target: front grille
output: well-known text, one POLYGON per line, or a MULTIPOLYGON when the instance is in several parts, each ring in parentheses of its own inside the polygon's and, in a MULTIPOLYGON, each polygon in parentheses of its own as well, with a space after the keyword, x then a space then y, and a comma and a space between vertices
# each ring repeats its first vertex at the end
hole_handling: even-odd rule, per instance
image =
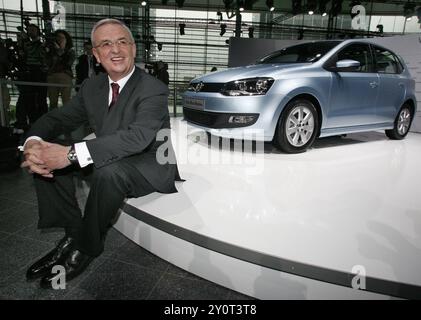
POLYGON ((217 129, 228 128, 233 128, 244 127, 252 125, 257 121, 258 114, 243 114, 225 113, 209 112, 190 109, 184 107, 183 109, 184 119, 191 123, 199 125, 204 127, 217 129), (239 116, 244 115, 251 116, 255 116, 255 119, 251 122, 246 124, 234 123, 228 123, 229 118, 234 115, 239 116))
MULTIPOLYGON (((203 83, 203 87, 197 92, 220 92, 223 88, 225 83, 203 83)), ((191 83, 190 86, 195 88, 199 83, 191 83)), ((189 88, 189 91, 193 91, 194 92, 196 90, 190 90, 189 88)))

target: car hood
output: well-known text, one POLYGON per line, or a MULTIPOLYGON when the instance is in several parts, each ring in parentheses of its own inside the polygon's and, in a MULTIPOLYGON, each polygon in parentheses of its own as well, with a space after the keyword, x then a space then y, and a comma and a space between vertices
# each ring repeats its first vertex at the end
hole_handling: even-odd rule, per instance
POLYGON ((280 74, 289 71, 302 68, 304 66, 309 66, 309 63, 294 63, 292 64, 262 64, 252 65, 241 67, 232 68, 222 71, 210 73, 196 78, 192 81, 196 82, 200 82, 199 81, 216 83, 227 82, 240 79, 259 77, 275 77, 280 74))

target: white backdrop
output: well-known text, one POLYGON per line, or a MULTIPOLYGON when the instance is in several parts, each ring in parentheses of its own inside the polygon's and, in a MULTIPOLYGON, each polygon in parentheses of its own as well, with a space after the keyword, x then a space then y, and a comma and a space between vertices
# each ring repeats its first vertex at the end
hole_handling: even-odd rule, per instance
MULTIPOLYGON (((383 37, 366 39, 372 42, 377 43, 385 47, 390 49, 401 56, 407 65, 412 76, 416 82, 416 94, 418 110, 415 116, 411 131, 421 133, 421 35, 407 35, 405 36, 383 37)), ((229 67, 241 66, 250 64, 269 53, 291 45, 302 42, 306 42, 309 40, 281 40, 246 38, 235 38, 230 38, 229 55, 229 67)))

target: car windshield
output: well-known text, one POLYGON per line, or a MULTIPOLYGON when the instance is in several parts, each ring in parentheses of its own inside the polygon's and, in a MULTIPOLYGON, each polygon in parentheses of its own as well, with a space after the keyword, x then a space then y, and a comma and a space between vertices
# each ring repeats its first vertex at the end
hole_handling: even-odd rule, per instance
POLYGON ((311 42, 297 45, 285 48, 270 54, 257 61, 257 64, 287 63, 312 63, 317 61, 333 48, 341 42, 339 41, 323 41, 321 42, 311 42))

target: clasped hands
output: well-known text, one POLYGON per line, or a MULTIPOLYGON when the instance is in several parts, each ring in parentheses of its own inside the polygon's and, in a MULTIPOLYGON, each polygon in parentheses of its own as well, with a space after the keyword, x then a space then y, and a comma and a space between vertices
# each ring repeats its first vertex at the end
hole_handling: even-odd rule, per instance
POLYGON ((67 158, 67 154, 70 150, 70 146, 64 146, 53 143, 31 139, 26 143, 24 151, 24 161, 21 166, 23 168, 27 168, 30 173, 36 173, 44 177, 51 178, 53 177, 53 171, 59 169, 65 168, 71 164, 67 158))

